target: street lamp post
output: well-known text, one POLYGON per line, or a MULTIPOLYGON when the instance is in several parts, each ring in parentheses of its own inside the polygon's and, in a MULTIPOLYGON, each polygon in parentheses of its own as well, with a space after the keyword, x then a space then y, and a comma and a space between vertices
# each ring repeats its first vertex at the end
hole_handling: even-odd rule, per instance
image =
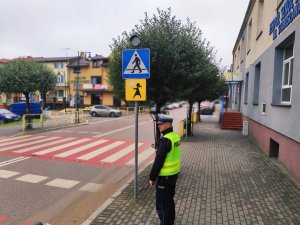
POLYGON ((78 104, 79 98, 78 94, 79 96, 79 81, 80 65, 80 61, 79 50, 78 53, 77 67, 75 67, 76 78, 75 89, 75 107, 76 113, 75 115, 76 119, 76 123, 79 123, 78 104))
MULTIPOLYGON (((135 199, 137 199, 138 181, 138 101, 135 101, 135 172, 134 189, 134 195, 135 199)), ((131 36, 130 40, 132 44, 136 49, 139 48, 141 42, 140 38, 136 35, 132 35, 134 36, 131 36)))
MULTIPOLYGON (((78 50, 78 55, 77 66, 73 69, 75 69, 74 71, 76 74, 76 84, 75 93, 76 91, 75 97, 75 101, 76 117, 76 123, 79 123, 79 112, 78 112, 79 110, 78 105, 80 100, 79 91, 79 82, 80 66, 80 59, 81 55, 80 57, 79 52, 78 50)), ((81 52, 81 54, 85 54, 85 59, 91 60, 91 52, 86 52, 81 52), (87 53, 89 54, 87 58, 86 55, 87 53)))

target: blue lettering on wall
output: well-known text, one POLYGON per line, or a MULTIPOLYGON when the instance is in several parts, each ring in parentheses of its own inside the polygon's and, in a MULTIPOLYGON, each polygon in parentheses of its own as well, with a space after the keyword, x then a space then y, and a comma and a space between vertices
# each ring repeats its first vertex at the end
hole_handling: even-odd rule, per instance
POLYGON ((286 0, 279 13, 279 11, 278 10, 277 14, 270 24, 269 29, 269 34, 273 36, 273 40, 275 40, 279 34, 283 32, 293 21, 300 13, 300 0, 286 0))

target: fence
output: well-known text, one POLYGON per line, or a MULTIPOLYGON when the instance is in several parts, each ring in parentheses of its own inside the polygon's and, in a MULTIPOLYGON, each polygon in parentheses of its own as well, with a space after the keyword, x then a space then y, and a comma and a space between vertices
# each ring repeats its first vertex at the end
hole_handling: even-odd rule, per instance
MULTIPOLYGON (((178 129, 177 133, 182 137, 186 135, 186 119, 179 121, 178 129)), ((198 112, 196 112, 191 115, 191 131, 193 131, 193 127, 194 123, 198 122, 199 120, 199 116, 198 112)))
MULTIPOLYGON (((122 115, 129 115, 134 114, 135 108, 136 107, 118 107, 117 109, 121 110, 122 111, 122 115)), ((139 106, 139 113, 144 113, 149 112, 149 107, 143 106, 139 106)))
POLYGON ((73 111, 68 111, 66 112, 62 111, 58 112, 48 111, 44 111, 43 114, 27 114, 23 115, 22 120, 22 128, 23 132, 33 129, 44 129, 49 128, 68 127, 74 124, 82 123, 86 123, 87 121, 84 114, 82 110, 77 111, 79 112, 73 111))

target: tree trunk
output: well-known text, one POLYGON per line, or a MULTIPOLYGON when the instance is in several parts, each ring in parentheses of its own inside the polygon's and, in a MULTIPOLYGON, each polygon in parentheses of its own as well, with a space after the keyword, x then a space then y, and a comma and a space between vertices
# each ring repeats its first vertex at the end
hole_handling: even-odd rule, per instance
MULTIPOLYGON (((30 109, 29 94, 27 91, 26 93, 22 93, 25 95, 26 101, 26 114, 27 114, 30 114, 31 111, 30 109)), ((31 115, 28 116, 28 115, 26 117, 27 126, 26 124, 26 130, 29 130, 33 128, 32 125, 32 119, 31 115)))
POLYGON ((43 92, 41 93, 42 95, 42 109, 45 110, 46 104, 46 99, 47 95, 46 97, 47 92, 43 92))
POLYGON ((191 103, 189 102, 188 116, 187 119, 187 134, 190 135, 192 134, 192 122, 191 117, 192 119, 191 115, 192 116, 193 103, 191 103))
POLYGON ((201 115, 200 108, 201 110, 200 106, 201 102, 200 101, 196 102, 198 103, 198 119, 200 123, 201 121, 201 115))

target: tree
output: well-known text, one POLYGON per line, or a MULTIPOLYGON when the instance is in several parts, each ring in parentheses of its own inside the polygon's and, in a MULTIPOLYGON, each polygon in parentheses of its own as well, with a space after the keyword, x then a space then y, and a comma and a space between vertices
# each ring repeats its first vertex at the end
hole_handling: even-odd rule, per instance
POLYGON ((40 64, 39 70, 40 70, 38 74, 39 74, 38 85, 38 91, 40 92, 43 104, 43 110, 45 107, 47 92, 52 91, 54 91, 57 82, 57 78, 53 71, 47 66, 44 64, 40 64))
POLYGON ((165 11, 157 9, 158 13, 151 18, 149 18, 146 12, 145 19, 130 32, 125 32, 115 40, 111 46, 112 52, 109 68, 109 81, 117 92, 119 97, 124 99, 124 82, 121 71, 122 65, 122 49, 130 49, 133 47, 130 42, 130 37, 134 34, 138 35, 141 40, 141 44, 140 48, 149 48, 151 53, 151 57, 150 61, 151 69, 150 79, 147 80, 147 100, 156 102, 156 112, 159 113, 161 108, 167 101, 182 100, 189 100, 190 104, 197 100, 195 93, 199 88, 200 84, 206 82, 207 76, 211 76, 219 73, 219 69, 214 61, 215 55, 213 49, 207 41, 202 36, 202 31, 192 22, 188 19, 186 24, 182 24, 182 22, 172 15, 171 9, 165 11))
POLYGON ((11 93, 21 93, 25 96, 27 105, 26 109, 27 113, 30 113, 29 101, 29 97, 30 93, 34 93, 39 90, 41 93, 45 93, 48 91, 53 90, 56 84, 56 77, 53 71, 45 65, 37 62, 32 61, 28 61, 24 59, 17 59, 6 63, 2 69, 1 67, 0 74, 0 92, 11 93))

